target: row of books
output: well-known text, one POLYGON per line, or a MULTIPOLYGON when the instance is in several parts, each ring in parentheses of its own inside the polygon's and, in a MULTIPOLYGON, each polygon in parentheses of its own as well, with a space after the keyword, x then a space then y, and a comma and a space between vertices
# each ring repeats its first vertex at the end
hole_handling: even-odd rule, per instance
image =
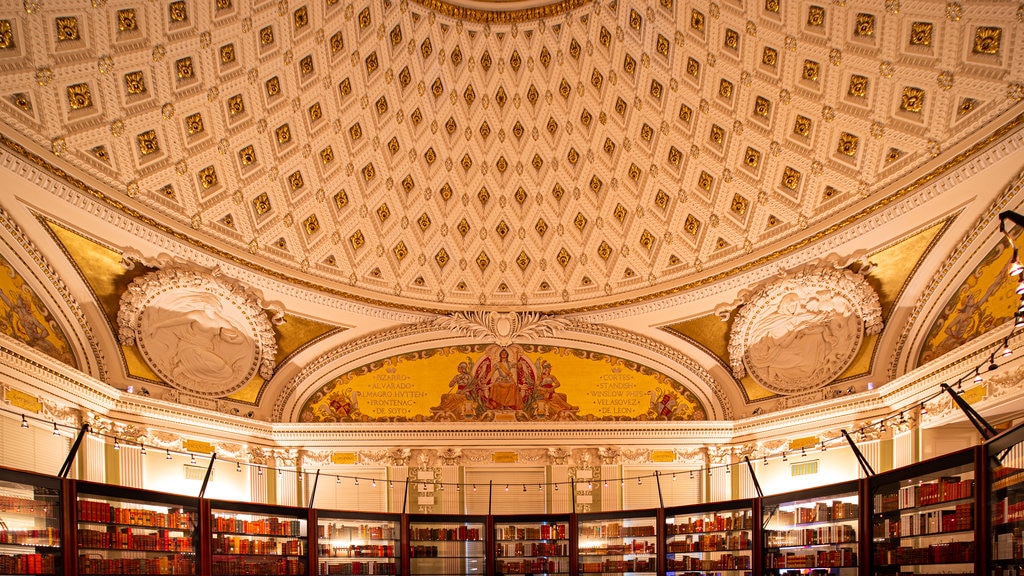
POLYGON ((932 482, 911 485, 902 487, 894 494, 879 493, 874 496, 874 512, 885 512, 935 504, 973 497, 974 485, 974 479, 962 479, 956 475, 952 477, 944 477, 932 482))
POLYGON ((11 530, 0 530, 0 544, 12 544, 42 546, 56 546, 60 544, 60 531, 56 528, 43 528, 39 529, 11 530))
POLYGON ((764 558, 764 565, 765 569, 784 568, 823 568, 852 567, 857 566, 856 553, 852 548, 843 548, 836 550, 822 550, 807 552, 792 552, 782 553, 774 552, 766 554, 764 558))
POLYGON ((668 553, 691 552, 720 551, 727 550, 749 550, 751 545, 749 532, 740 531, 735 533, 725 534, 700 534, 695 540, 693 535, 686 535, 685 539, 675 540, 667 544, 668 553))
POLYGON ((748 530, 752 528, 752 518, 750 510, 722 515, 716 515, 712 517, 700 517, 683 520, 676 518, 674 523, 667 524, 666 530, 669 535, 720 531, 743 530, 748 530))
POLYGON ((644 525, 626 526, 620 523, 612 522, 610 523, 580 525, 579 534, 581 538, 616 538, 643 537, 654 536, 656 532, 655 525, 644 525))
POLYGON ((792 510, 778 510, 776 514, 778 519, 778 524, 782 526, 791 526, 799 524, 845 520, 856 520, 859 515, 859 506, 855 503, 837 500, 830 503, 824 502, 817 503, 810 507, 799 507, 792 510))
POLYGON ((602 555, 612 555, 649 554, 655 554, 655 543, 641 540, 634 540, 630 542, 621 544, 610 543, 593 546, 579 547, 579 555, 585 555, 595 556, 602 555))
POLYGON ((317 538, 353 540, 398 540, 399 532, 392 524, 377 525, 369 525, 363 524, 357 525, 331 522, 326 524, 320 523, 317 527, 317 538))
POLYGON ((157 558, 104 558, 93 555, 81 555, 79 559, 78 573, 85 575, 118 574, 123 575, 175 575, 190 576, 196 573, 194 560, 190 557, 178 556, 169 556, 157 558))
POLYGON ((534 540, 567 539, 567 524, 541 524, 539 527, 535 526, 522 527, 512 526, 500 526, 496 527, 496 540, 534 540))
POLYGON ((11 555, 0 555, 0 574, 54 574, 54 555, 33 554, 11 555))
POLYGON ((497 559, 495 567, 497 572, 503 574, 536 574, 569 573, 568 559, 538 559, 514 561, 497 559))
POLYGON ((123 508, 112 506, 109 502, 92 500, 79 500, 77 504, 78 520, 85 522, 110 523, 163 528, 172 528, 182 530, 190 530, 195 524, 194 513, 181 511, 163 512, 140 508, 123 508))
POLYGON ((645 559, 621 560, 606 560, 602 562, 579 562, 579 571, 585 573, 614 572, 652 572, 656 571, 656 562, 655 558, 649 558, 645 559))
POLYGON ((256 520, 247 520, 230 516, 220 516, 214 515, 212 523, 212 532, 224 532, 287 536, 305 536, 305 523, 299 520, 291 519, 281 519, 273 517, 256 520))
POLYGON ((189 537, 171 536, 167 530, 161 530, 156 533, 133 534, 132 528, 119 528, 109 525, 105 531, 82 528, 78 528, 78 546, 86 548, 151 551, 186 552, 193 552, 193 540, 189 537))
POLYGON ((269 555, 295 556, 304 554, 305 540, 295 539, 291 540, 269 539, 257 539, 246 536, 217 535, 212 538, 211 546, 212 554, 269 555))
POLYGON ((410 529, 410 536, 412 540, 449 541, 455 541, 480 540, 480 528, 461 525, 455 528, 421 528, 415 527, 410 529))
POLYGON ((496 555, 500 557, 551 556, 568 556, 569 552, 569 548, 567 542, 513 542, 511 543, 499 542, 496 545, 496 555))
POLYGON ((256 558, 232 557, 228 559, 215 559, 212 563, 212 574, 216 576, 246 575, 263 576, 300 576, 306 573, 306 563, 298 558, 256 558))
POLYGON ((397 563, 391 562, 338 562, 334 563, 320 562, 319 575, 341 575, 345 576, 356 575, 393 575, 399 572, 400 567, 397 563))
POLYGON ((322 557, 395 557, 395 546, 391 544, 383 545, 362 545, 336 546, 328 544, 320 544, 318 547, 318 555, 322 557))
POLYGON ((975 542, 952 542, 936 544, 925 547, 898 547, 881 544, 874 550, 874 564, 879 565, 937 564, 960 563, 974 562, 975 552, 975 542))
POLYGON ((993 525, 1024 521, 1024 500, 1015 501, 1011 502, 1008 498, 1004 498, 995 502, 992 507, 992 521, 993 525))
POLYGON ((751 565, 751 559, 749 555, 739 555, 725 554, 713 559, 705 559, 683 556, 667 560, 667 568, 669 571, 690 570, 699 570, 703 571, 718 570, 723 570, 750 569, 751 565))
POLYGON ((1017 484, 1024 483, 1024 470, 1015 467, 1007 466, 999 466, 993 470, 993 475, 994 481, 992 484, 992 490, 1000 490, 1017 484))
POLYGON ((857 533, 855 527, 845 524, 827 525, 814 528, 786 530, 766 530, 766 545, 771 548, 777 547, 811 545, 849 543, 857 541, 857 533))

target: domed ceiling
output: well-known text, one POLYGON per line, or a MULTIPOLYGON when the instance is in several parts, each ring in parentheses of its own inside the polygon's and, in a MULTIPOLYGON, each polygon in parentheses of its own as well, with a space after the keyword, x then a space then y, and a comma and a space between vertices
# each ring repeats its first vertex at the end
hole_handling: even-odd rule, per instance
MULTIPOLYGON (((986 278, 996 276, 1002 252, 973 244, 993 210, 1021 191, 1016 159, 1024 108, 1020 46, 1024 6, 1003 2, 723 0, 719 2, 476 2, 161 0, 156 2, 23 0, 0 15, 0 160, 26 182, 48 188, 16 162, 41 170, 80 197, 8 191, 1 219, 60 272, 43 271, 57 290, 23 279, 24 286, 50 294, 83 370, 123 389, 140 381, 164 399, 268 420, 373 421, 439 418, 486 422, 513 406, 532 419, 727 419, 803 402, 867 388, 868 381, 894 378, 982 333, 953 334, 933 322, 962 279, 955 270, 987 258, 986 278), (188 335, 190 320, 216 330, 221 353, 198 348, 199 365, 168 357, 188 335), (417 378, 428 371, 410 413, 384 411, 388 379, 417 378), (493 393, 502 351, 511 350, 523 395, 493 393), (784 354, 774 345, 797 333, 781 325, 835 329, 784 354), (987 180, 967 191, 966 180, 987 169, 987 180), (605 377, 608 397, 593 393, 605 377)), ((995 327, 1011 315, 999 283, 998 310, 977 312, 995 327)), ((952 327, 968 321, 951 312, 941 318, 952 327)))
POLYGON ((0 19, 1 120, 141 205, 158 220, 187 230, 197 241, 299 282, 363 299, 432 310, 496 307, 571 309, 671 292, 709 271, 798 238, 807 230, 861 203, 1011 107, 1021 98, 1018 5, 1008 3, 759 1, 755 2, 602 2, 478 7, 407 2, 288 1, 25 2, 0 19))

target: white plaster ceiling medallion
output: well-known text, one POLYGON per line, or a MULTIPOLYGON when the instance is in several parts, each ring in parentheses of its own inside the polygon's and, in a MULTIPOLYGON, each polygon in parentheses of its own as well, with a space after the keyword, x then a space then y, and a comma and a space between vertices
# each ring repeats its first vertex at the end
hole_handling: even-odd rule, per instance
POLYGON ((789 273, 752 295, 738 311, 729 339, 729 355, 733 374, 738 378, 748 374, 767 390, 784 395, 799 394, 818 389, 832 381, 848 368, 858 351, 865 335, 878 333, 882 327, 880 302, 877 295, 862 274, 827 265, 817 267, 811 266, 789 273))
POLYGON ((555 330, 567 327, 568 321, 536 313, 494 312, 457 312, 437 319, 434 324, 439 328, 447 329, 495 343, 501 346, 507 346, 516 341, 528 341, 538 337, 551 336, 555 330))
POLYGON ((148 366, 168 384, 186 393, 204 397, 224 397, 247 385, 256 373, 267 379, 273 375, 277 344, 272 326, 257 294, 239 283, 212 271, 176 266, 155 271, 137 278, 121 296, 118 318, 119 337, 123 345, 136 346, 148 366))

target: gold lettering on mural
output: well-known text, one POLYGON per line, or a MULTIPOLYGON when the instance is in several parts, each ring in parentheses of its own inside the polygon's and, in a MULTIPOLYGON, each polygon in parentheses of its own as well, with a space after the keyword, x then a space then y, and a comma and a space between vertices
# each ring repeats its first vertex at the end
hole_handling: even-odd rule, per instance
POLYGON ((357 463, 357 454, 350 452, 334 452, 331 456, 331 463, 337 465, 353 465, 357 463))
POLYGON ((6 402, 18 408, 35 413, 41 412, 42 408, 42 404, 36 397, 16 389, 10 388, 5 390, 4 398, 6 402))
POLYGON ((195 440, 183 440, 183 449, 188 452, 195 453, 210 454, 214 452, 214 449, 211 443, 195 440))
POLYGON ((790 441, 789 446, 789 450, 799 450, 816 446, 819 442, 819 437, 815 436, 809 437, 797 438, 790 441))
POLYGON ((670 450, 657 450, 651 452, 650 457, 651 462, 675 462, 675 452, 670 450))
POLYGON ((960 397, 970 404, 975 404, 981 401, 987 396, 988 392, 987 384, 982 384, 966 390, 960 397))
POLYGON ((493 452, 492 455, 492 463, 500 463, 504 464, 515 463, 518 461, 518 454, 514 452, 493 452))

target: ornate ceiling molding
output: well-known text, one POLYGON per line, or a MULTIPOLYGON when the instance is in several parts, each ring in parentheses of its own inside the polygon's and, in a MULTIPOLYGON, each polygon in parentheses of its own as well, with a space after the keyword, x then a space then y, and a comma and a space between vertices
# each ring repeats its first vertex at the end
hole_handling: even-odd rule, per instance
POLYGON ((810 264, 786 274, 744 299, 745 303, 739 308, 729 338, 728 352, 734 376, 741 379, 748 372, 760 385, 778 394, 798 394, 818 389, 830 382, 847 368, 859 350, 863 337, 880 332, 882 325, 880 302, 877 295, 862 273, 856 273, 832 263, 810 264))
POLYGON ((458 312, 436 319, 433 325, 439 329, 446 329, 487 342, 492 342, 501 346, 507 346, 517 341, 524 342, 539 338, 551 337, 558 331, 566 328, 570 323, 564 319, 528 312, 495 312, 478 311, 474 312, 458 312))
MULTIPOLYGON (((145 362, 168 384, 184 392, 203 397, 224 397, 242 388, 257 374, 268 380, 273 375, 277 347, 276 336, 260 295, 238 282, 224 276, 217 270, 208 270, 172 265, 136 278, 122 295, 118 315, 118 334, 122 345, 137 346, 145 362)), ((279 323, 283 320, 283 313, 277 309, 274 319, 279 323)))

